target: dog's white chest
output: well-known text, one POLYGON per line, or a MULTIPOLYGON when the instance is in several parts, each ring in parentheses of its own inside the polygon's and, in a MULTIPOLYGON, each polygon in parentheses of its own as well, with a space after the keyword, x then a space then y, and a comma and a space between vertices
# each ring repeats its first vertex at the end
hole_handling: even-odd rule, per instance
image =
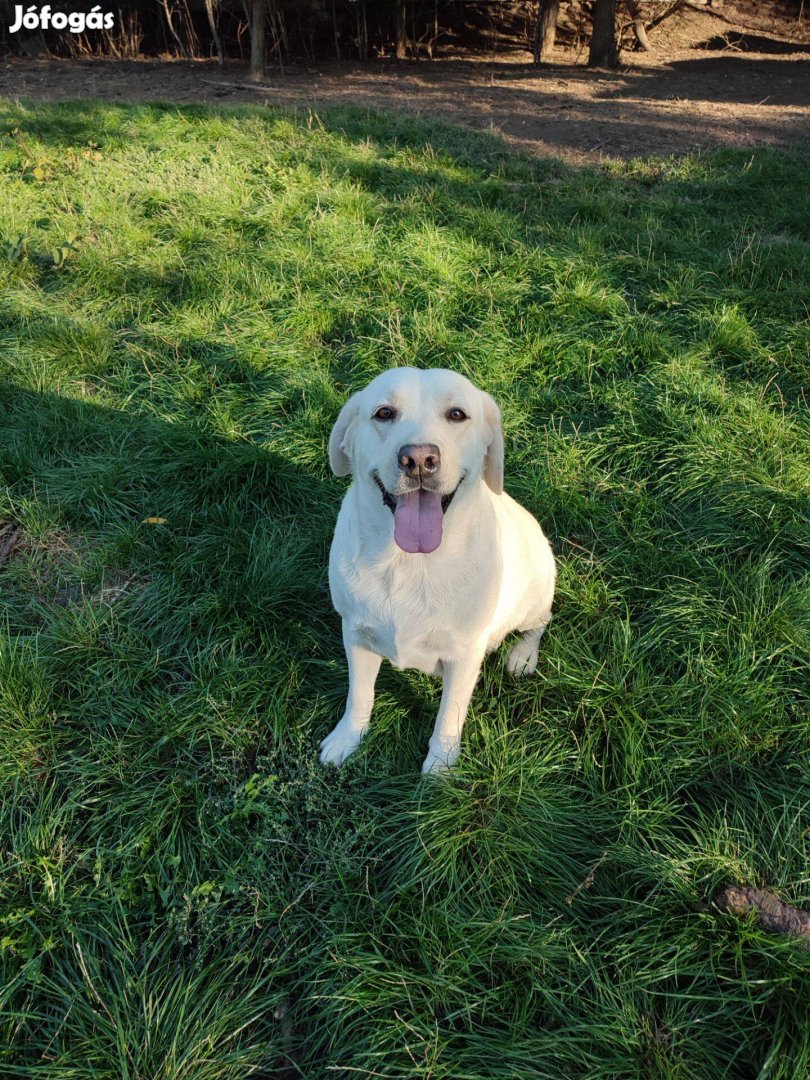
POLYGON ((333 580, 333 599, 355 640, 369 650, 386 658, 399 669, 414 668, 430 674, 439 674, 441 661, 453 655, 460 645, 457 613, 449 599, 435 593, 411 569, 411 573, 364 574, 333 580))
POLYGON ((434 632, 422 633, 409 633, 401 627, 388 623, 376 621, 370 624, 367 622, 357 623, 351 628, 358 642, 373 652, 385 657, 396 667, 402 669, 413 668, 435 676, 441 673, 441 661, 439 640, 441 635, 434 632))
POLYGON ((333 603, 343 618, 345 628, 358 644, 384 657, 400 669, 413 668, 432 674, 441 674, 441 661, 460 658, 469 648, 472 627, 483 627, 488 623, 497 598, 497 575, 485 576, 471 556, 464 558, 402 554, 389 544, 389 550, 374 559, 359 558, 355 545, 347 543, 340 519, 330 557, 330 581, 333 603))

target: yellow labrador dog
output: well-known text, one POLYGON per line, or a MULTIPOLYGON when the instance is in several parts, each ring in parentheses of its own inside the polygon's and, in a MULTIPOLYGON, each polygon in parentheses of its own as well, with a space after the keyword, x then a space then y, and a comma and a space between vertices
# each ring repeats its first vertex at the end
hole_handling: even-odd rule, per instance
POLYGON ((503 441, 499 408, 491 397, 453 371, 404 368, 385 371, 345 404, 330 435, 329 458, 335 475, 354 477, 342 504, 330 553, 329 578, 333 603, 341 617, 349 671, 348 700, 343 718, 320 745, 320 761, 338 766, 356 749, 369 725, 376 679, 383 656, 398 668, 414 668, 444 678, 441 703, 422 772, 440 771, 456 762, 468 706, 485 654, 496 648, 511 631, 523 632, 508 654, 506 667, 515 674, 536 671, 539 640, 550 619, 555 585, 555 565, 551 548, 537 521, 503 491, 503 441))

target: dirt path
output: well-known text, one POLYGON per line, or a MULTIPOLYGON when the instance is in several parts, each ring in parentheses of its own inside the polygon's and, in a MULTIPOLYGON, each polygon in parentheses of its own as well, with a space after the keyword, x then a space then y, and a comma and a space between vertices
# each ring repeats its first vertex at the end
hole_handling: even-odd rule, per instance
POLYGON ((558 47, 553 66, 533 67, 526 52, 499 54, 496 60, 477 58, 414 62, 323 63, 314 68, 293 65, 282 78, 269 76, 270 88, 247 89, 245 65, 231 64, 222 69, 209 62, 8 60, 0 66, 0 96, 54 101, 76 99, 202 101, 292 105, 307 109, 330 103, 357 104, 380 109, 400 109, 494 131, 533 154, 556 154, 573 163, 646 154, 670 154, 723 145, 743 146, 782 145, 810 137, 810 26, 772 20, 764 26, 730 22, 729 8, 723 17, 692 11, 675 17, 652 35, 655 54, 624 53, 625 66, 617 72, 588 72, 583 56, 570 47, 558 47))

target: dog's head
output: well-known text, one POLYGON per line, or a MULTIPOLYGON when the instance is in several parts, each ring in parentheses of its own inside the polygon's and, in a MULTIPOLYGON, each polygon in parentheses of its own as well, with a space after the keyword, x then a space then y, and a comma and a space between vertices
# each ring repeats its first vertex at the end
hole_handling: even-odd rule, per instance
POLYGON ((455 498, 463 498, 481 479, 498 494, 503 488, 503 442, 499 408, 491 397, 458 373, 443 369, 397 368, 382 373, 344 405, 331 434, 329 446, 330 465, 337 476, 352 473, 356 481, 376 486, 382 504, 393 513, 394 537, 399 547, 406 552, 430 553, 441 544, 443 516, 455 498))

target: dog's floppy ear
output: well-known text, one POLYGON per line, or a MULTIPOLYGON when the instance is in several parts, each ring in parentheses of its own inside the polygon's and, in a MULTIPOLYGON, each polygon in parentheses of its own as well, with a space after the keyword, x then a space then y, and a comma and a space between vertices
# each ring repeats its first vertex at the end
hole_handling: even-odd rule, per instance
POLYGON ((504 468, 504 445, 500 411, 498 405, 490 395, 482 392, 484 400, 484 419, 490 430, 490 441, 487 447, 483 474, 485 482, 495 494, 501 494, 503 490, 504 468))
POLYGON ((342 407, 331 433, 329 441, 329 459, 332 470, 336 476, 344 476, 352 472, 351 447, 351 429, 358 413, 357 395, 353 395, 342 407))

